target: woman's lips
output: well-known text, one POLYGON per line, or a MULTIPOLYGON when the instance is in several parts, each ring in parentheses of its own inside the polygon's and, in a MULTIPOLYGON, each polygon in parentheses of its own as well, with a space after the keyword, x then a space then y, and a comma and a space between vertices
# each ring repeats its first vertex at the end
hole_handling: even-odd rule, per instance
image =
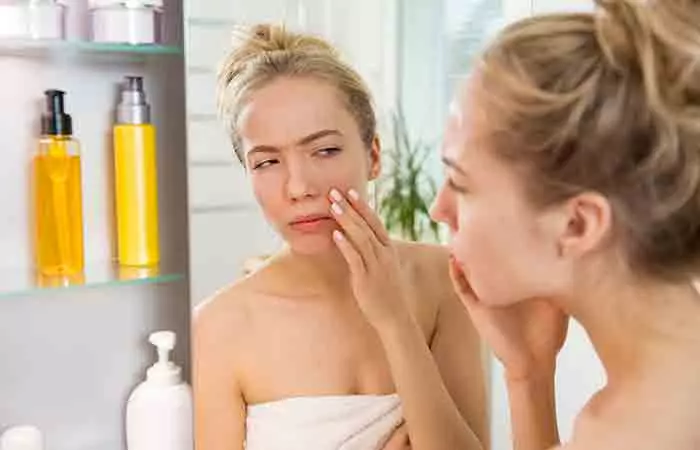
POLYGON ((314 233, 327 230, 331 226, 335 224, 335 221, 329 216, 305 216, 297 218, 290 223, 290 227, 295 230, 304 233, 314 233))

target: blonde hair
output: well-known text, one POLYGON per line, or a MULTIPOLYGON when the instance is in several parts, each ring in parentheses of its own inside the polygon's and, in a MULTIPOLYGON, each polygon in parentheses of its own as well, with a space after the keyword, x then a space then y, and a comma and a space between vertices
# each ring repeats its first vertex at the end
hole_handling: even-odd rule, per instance
POLYGON ((649 274, 676 278, 697 273, 700 260, 700 0, 598 0, 596 13, 546 15, 523 20, 507 28, 483 54, 475 80, 480 103, 495 126, 490 130, 496 152, 528 175, 525 180, 529 195, 536 205, 545 206, 585 191, 599 192, 611 201, 616 233, 631 267, 649 274))
POLYGON ((350 66, 342 61, 336 49, 327 42, 315 36, 287 31, 283 26, 262 24, 249 28, 239 29, 236 34, 241 42, 229 53, 218 74, 218 108, 232 141, 235 153, 241 163, 245 164, 236 123, 239 114, 254 92, 280 77, 313 77, 331 84, 337 88, 347 109, 353 116, 357 124, 364 144, 369 148, 376 134, 376 119, 371 95, 360 75, 350 66))

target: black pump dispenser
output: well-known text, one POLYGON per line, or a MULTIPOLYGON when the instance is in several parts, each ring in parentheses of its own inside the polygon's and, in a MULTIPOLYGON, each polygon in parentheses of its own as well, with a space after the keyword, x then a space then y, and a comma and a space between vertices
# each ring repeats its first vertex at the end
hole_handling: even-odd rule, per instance
POLYGON ((72 136, 73 133, 72 120, 71 116, 65 113, 64 100, 65 92, 58 90, 45 90, 46 102, 46 112, 42 116, 42 135, 65 136, 72 136))

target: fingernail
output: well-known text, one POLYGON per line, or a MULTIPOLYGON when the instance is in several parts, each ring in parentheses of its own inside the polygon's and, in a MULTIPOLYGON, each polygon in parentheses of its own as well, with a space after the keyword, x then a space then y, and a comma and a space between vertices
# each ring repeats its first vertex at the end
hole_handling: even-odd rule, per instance
POLYGON ((354 189, 350 189, 348 192, 348 195, 354 200, 359 200, 359 196, 358 192, 354 189))
POLYGON ((343 198, 341 193, 337 190, 336 189, 332 189, 330 192, 330 196, 336 201, 340 202, 343 198))
POLYGON ((338 230, 334 230, 333 233, 333 238, 338 241, 343 241, 344 239, 344 237, 342 233, 338 230))
POLYGON ((332 212, 336 214, 337 215, 342 215, 343 213, 343 211, 339 204, 335 203, 332 203, 331 208, 332 212))

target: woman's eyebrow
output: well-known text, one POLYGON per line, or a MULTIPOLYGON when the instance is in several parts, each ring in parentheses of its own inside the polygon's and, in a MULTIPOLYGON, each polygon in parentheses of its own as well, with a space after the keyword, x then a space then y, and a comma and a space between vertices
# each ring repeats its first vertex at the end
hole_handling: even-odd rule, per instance
POLYGON ((319 139, 330 135, 334 135, 342 137, 342 133, 338 130, 332 129, 325 129, 311 134, 301 139, 297 143, 297 145, 305 145, 319 139))
MULTIPOLYGON (((343 136, 339 130, 331 129, 325 129, 311 134, 300 139, 295 145, 300 146, 306 145, 314 141, 330 135, 343 136)), ((274 146, 270 145, 266 145, 262 144, 254 147, 247 152, 248 156, 257 153, 262 153, 273 154, 280 153, 280 149, 274 146)))

